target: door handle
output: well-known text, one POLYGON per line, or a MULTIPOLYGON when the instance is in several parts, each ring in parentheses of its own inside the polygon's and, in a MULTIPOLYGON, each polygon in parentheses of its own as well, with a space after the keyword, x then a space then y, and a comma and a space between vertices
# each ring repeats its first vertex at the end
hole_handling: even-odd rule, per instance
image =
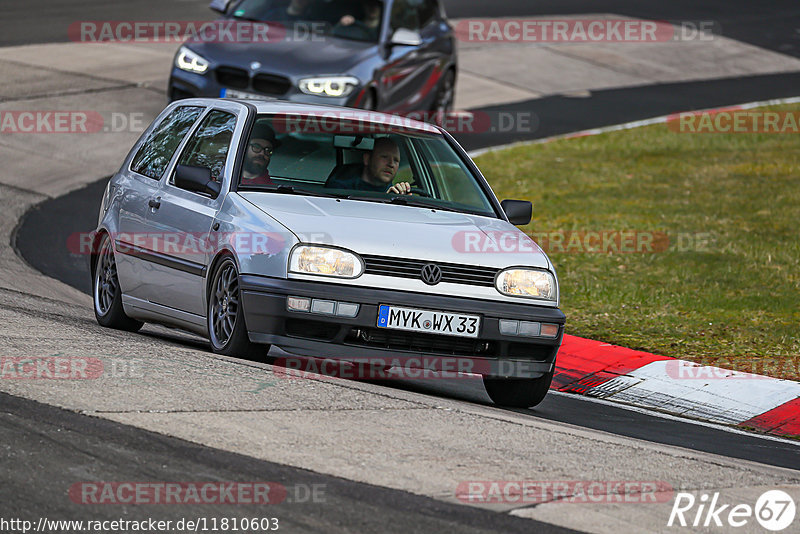
POLYGON ((148 202, 148 206, 153 209, 159 209, 160 207, 160 197, 158 197, 154 199, 150 199, 148 202))

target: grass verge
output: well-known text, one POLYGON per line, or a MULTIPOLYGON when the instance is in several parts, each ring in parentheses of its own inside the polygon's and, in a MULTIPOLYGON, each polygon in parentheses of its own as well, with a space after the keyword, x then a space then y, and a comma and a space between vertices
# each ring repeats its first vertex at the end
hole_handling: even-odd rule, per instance
MULTIPOLYGON (((534 201, 534 221, 522 229, 534 237, 547 251, 559 274, 563 309, 567 316, 567 333, 637 349, 722 367, 797 380, 800 375, 800 133, 680 133, 664 124, 641 128, 525 146, 484 154, 476 161, 500 198, 520 198, 534 201)), ((799 105, 764 108, 760 111, 800 112, 799 105)))

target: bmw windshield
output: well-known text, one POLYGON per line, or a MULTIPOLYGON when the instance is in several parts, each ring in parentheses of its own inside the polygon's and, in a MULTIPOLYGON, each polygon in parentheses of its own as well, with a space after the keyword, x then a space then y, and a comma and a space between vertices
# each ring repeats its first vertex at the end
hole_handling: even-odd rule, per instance
POLYGON ((316 0, 242 0, 233 8, 232 17, 239 19, 277 24, 284 27, 289 31, 301 32, 305 35, 313 35, 323 33, 346 39, 371 42, 377 42, 380 35, 381 23, 383 16, 383 2, 379 0, 338 0, 334 1, 316 0))

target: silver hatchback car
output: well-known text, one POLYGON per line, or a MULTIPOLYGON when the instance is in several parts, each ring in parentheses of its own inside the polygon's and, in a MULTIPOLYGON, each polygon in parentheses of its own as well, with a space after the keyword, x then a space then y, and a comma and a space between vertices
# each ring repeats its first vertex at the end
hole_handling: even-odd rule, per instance
POLYGON ((287 103, 196 98, 171 103, 146 130, 109 182, 102 200, 91 260, 95 316, 101 325, 135 331, 146 321, 182 328, 209 338, 213 352, 240 357, 266 357, 271 344, 301 358, 328 358, 349 366, 367 362, 370 369, 409 365, 437 373, 480 374, 490 398, 498 404, 527 407, 540 403, 549 389, 564 328, 556 274, 547 256, 529 237, 514 226, 530 223, 532 206, 527 201, 498 201, 473 161, 449 134, 436 126, 375 112, 287 103))

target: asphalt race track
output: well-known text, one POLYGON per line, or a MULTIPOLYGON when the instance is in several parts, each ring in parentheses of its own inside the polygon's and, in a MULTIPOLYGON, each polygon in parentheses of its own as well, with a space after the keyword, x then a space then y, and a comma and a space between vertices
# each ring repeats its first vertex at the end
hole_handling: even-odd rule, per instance
MULTIPOLYGON (((298 469, 299 461, 287 451, 287 462, 264 460, 275 457, 240 445, 231 448, 229 436, 201 440, 189 430, 182 430, 185 440, 146 430, 148 424, 134 425, 138 414, 157 414, 170 409, 160 405, 124 414, 121 408, 102 410, 59 408, 0 392, 0 444, 3 478, 0 488, 0 518, 146 519, 176 520, 187 517, 279 517, 284 532, 573 532, 536 516, 536 505, 515 515, 466 506, 452 499, 426 497, 411 488, 417 483, 371 484, 364 481, 381 479, 357 472, 393 472, 394 466, 367 462, 374 450, 361 457, 344 451, 346 476, 332 476, 322 469, 298 469), (76 480, 149 481, 226 481, 271 480, 293 488, 324 487, 325 498, 316 502, 295 497, 291 505, 245 506, 238 505, 122 506, 84 505, 77 512, 65 493, 76 480)), ((667 448, 676 467, 685 458, 713 465, 737 466, 754 473, 750 486, 767 488, 779 475, 798 484, 800 464, 800 447, 795 443, 637 411, 562 394, 552 394, 534 410, 503 410, 489 406, 480 381, 410 381, 344 385, 348 392, 379 396, 389 418, 395 401, 480 416, 511 425, 551 429, 560 425, 587 440, 642 448, 655 464, 667 448)), ((550 95, 542 98, 478 108, 483 113, 533 112, 538 120, 536 130, 524 133, 483 132, 458 138, 470 150, 648 118, 677 112, 799 95, 800 72, 593 90, 588 96, 550 95)), ((717 20, 724 36, 800 59, 800 4, 785 1, 756 6, 747 0, 698 2, 509 0, 500 3, 481 0, 446 0, 450 18, 616 13, 639 18, 670 20, 717 20)), ((11 235, 11 246, 32 267, 83 292, 90 292, 86 256, 72 253, 64 245, 69 236, 94 229, 98 203, 107 177, 96 176, 96 181, 55 198, 46 198, 25 214, 11 235)), ((147 0, 118 3, 34 0, 0 7, 0 47, 67 41, 64 29, 75 20, 206 20, 212 18, 203 0, 160 3, 158 15, 149 15, 153 3, 147 0), (45 11, 48 24, 40 24, 45 11)), ((80 316, 70 307, 29 294, 23 289, 8 292, 8 311, 50 320, 66 329, 85 329, 89 337, 105 334, 91 324, 91 308, 80 316), (26 311, 38 301, 42 311, 26 311)), ((164 355, 206 349, 203 340, 161 328, 147 328, 138 336, 107 335, 134 352, 162 344, 164 355)), ((251 362, 217 361, 207 352, 208 365, 230 365, 241 376, 263 374, 263 368, 251 362)), ((536 472, 540 480, 567 476, 552 466, 536 472)), ((588 473, 608 460, 586 457, 588 473)), ((732 476, 712 487, 735 487, 741 482, 732 476)), ((31 353, 52 350, 48 344, 39 348, 32 339, 31 353)), ((687 489, 698 490, 705 486, 692 477, 687 489)), ((447 451, 435 450, 430 455, 446 458, 447 451)), ((336 446, 319 442, 322 451, 336 446)), ((182 376, 175 388, 187 387, 182 376)), ((375 448, 392 446, 388 443, 375 443, 375 448)), ((664 473, 676 469, 664 463, 664 473)), ((335 408, 346 413, 350 406, 335 408)), ((480 481, 481 472, 471 473, 480 481)))
MULTIPOLYGON (((576 425, 635 438, 774 465, 793 468, 798 466, 798 446, 781 441, 770 441, 751 435, 729 433, 716 429, 592 403, 582 398, 550 395, 540 407, 525 411, 533 417, 576 425)), ((89 294, 91 287, 85 255, 71 254, 63 245, 71 235, 91 231, 96 221, 94 211, 105 186, 106 178, 67 195, 44 202, 28 213, 17 231, 17 246, 22 256, 39 270, 89 294)), ((393 382, 394 387, 408 388, 434 395, 453 396, 482 402, 482 385, 477 381, 469 388, 464 387, 463 381, 456 381, 448 387, 433 386, 417 380, 416 384, 393 382)))

